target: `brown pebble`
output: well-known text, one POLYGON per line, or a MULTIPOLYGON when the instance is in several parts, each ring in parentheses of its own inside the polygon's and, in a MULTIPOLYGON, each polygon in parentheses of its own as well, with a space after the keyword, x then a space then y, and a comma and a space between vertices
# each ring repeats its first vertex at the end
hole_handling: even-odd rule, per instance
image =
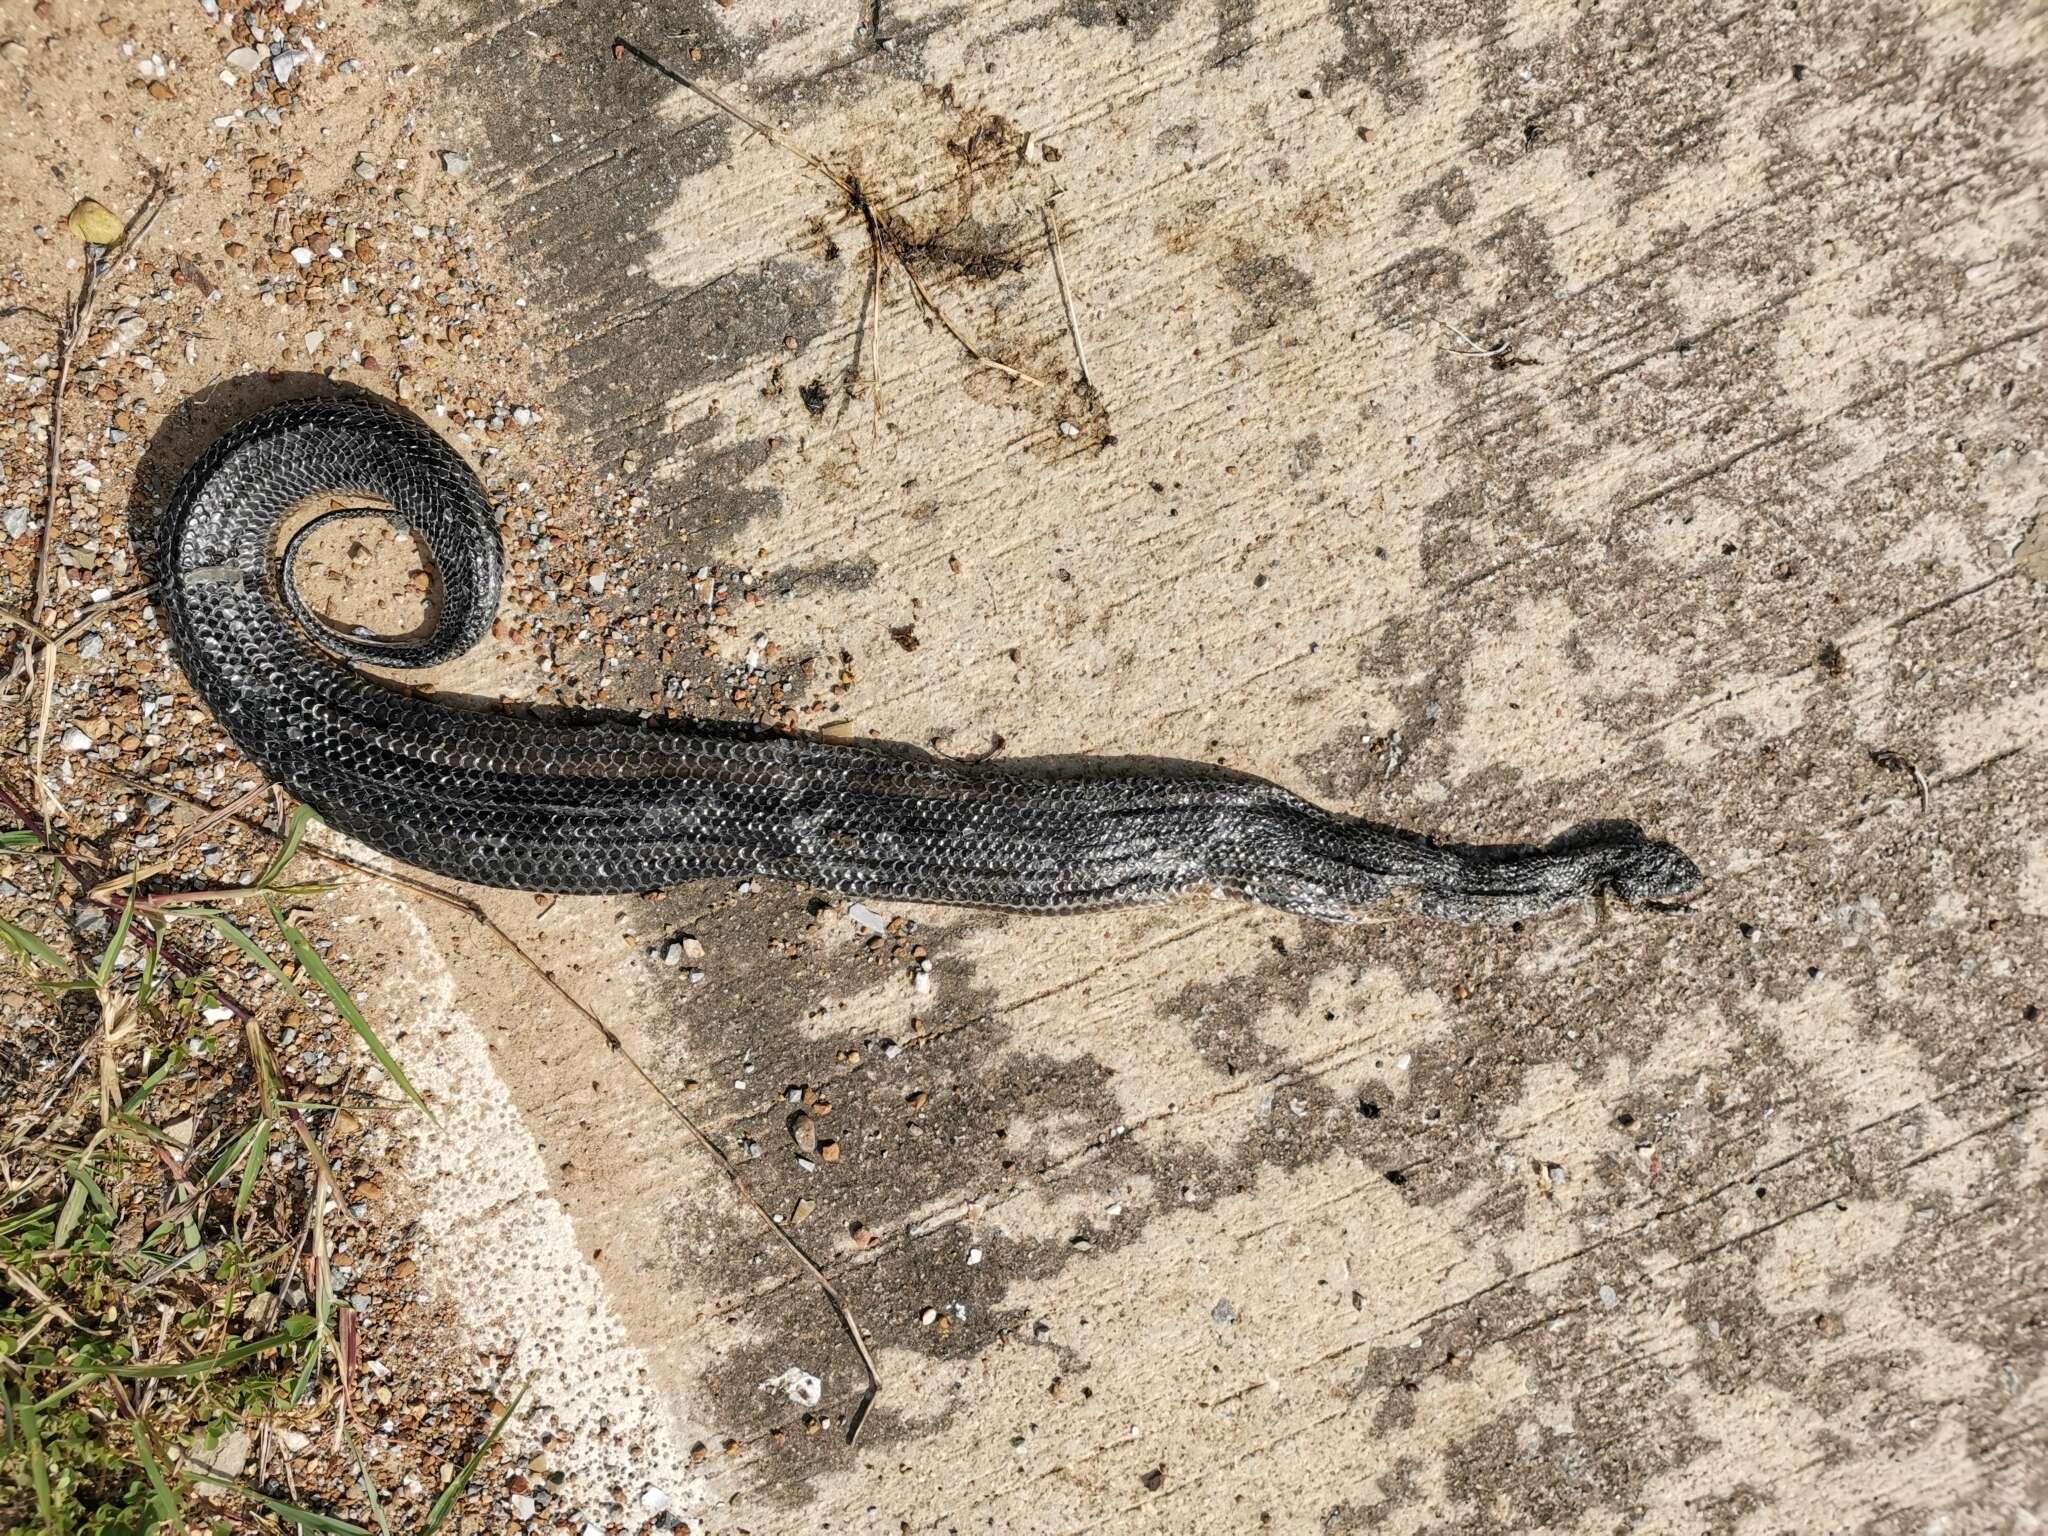
POLYGON ((827 1163, 835 1163, 840 1160, 841 1152, 840 1144, 837 1140, 828 1139, 818 1143, 817 1154, 820 1160, 827 1163))
POLYGON ((874 1237, 872 1231, 864 1222, 856 1221, 849 1226, 849 1236, 856 1246, 865 1249, 873 1243, 874 1237))

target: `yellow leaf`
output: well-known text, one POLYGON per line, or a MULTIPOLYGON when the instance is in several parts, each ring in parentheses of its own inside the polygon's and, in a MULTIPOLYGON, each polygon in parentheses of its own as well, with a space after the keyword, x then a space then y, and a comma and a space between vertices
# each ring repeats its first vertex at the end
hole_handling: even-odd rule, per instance
POLYGON ((68 216, 68 226, 80 239, 90 244, 110 247, 119 243, 126 233, 124 223, 103 205, 92 198, 84 198, 77 203, 68 216))

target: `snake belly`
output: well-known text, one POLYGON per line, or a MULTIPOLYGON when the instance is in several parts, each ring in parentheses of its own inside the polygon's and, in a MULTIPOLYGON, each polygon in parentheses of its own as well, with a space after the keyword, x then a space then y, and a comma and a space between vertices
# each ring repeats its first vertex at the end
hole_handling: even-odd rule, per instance
POLYGON ((757 877, 801 883, 841 895, 1049 912, 1111 907, 1218 889, 1316 918, 1350 919, 1393 897, 1441 917, 1509 919, 1553 909, 1604 890, 1636 903, 1677 900, 1699 884, 1699 872, 1681 851, 1618 822, 1563 846, 1482 848, 1441 845, 1417 834, 1331 814, 1271 783, 1198 766, 1075 759, 1048 767, 953 763, 908 749, 636 720, 553 723, 468 709, 401 691, 360 670, 361 666, 427 667, 461 655, 492 625, 504 569, 496 519, 481 484, 458 453, 421 420, 370 397, 292 401, 253 416, 218 439, 180 480, 165 515, 159 552, 174 645, 196 691, 244 755, 338 830, 418 868, 489 886, 564 893, 638 893, 704 877, 757 877), (403 641, 343 633, 310 614, 276 545, 287 519, 312 497, 333 494, 381 502, 425 549, 442 593, 431 630, 403 641))

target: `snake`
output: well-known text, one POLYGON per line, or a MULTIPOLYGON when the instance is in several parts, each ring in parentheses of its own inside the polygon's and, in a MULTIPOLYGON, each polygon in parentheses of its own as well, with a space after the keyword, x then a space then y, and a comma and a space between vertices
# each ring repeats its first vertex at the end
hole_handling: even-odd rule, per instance
POLYGON ((247 760, 339 832, 414 868, 478 885, 559 894, 645 893, 712 877, 787 882, 844 897, 1056 914, 1128 906, 1206 892, 1334 922, 1405 909, 1452 920, 1516 920, 1610 894, 1633 906, 1679 905, 1702 884, 1699 869, 1680 849, 1624 821, 1597 822, 1543 844, 1468 845, 1328 811, 1270 781, 1198 763, 1102 757, 967 761, 893 744, 619 712, 551 718, 451 703, 366 670, 430 668, 462 655, 494 624, 506 565, 496 514, 478 477, 453 445, 405 407, 370 394, 293 400, 261 410, 219 435, 181 475, 165 506, 156 553, 174 650, 197 695, 247 760), (298 590, 294 563, 306 537, 333 517, 376 514, 413 535, 439 596, 415 634, 393 637, 345 627, 318 615, 298 590), (358 501, 296 526, 318 497, 358 501))

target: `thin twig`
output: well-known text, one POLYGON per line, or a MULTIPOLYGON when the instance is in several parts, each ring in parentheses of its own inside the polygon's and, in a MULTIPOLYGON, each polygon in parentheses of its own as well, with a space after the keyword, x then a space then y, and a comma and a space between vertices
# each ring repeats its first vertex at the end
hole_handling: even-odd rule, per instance
POLYGON ((1051 198, 1042 202, 1041 211, 1047 235, 1056 282, 1076 355, 1079 372, 1079 383, 1084 386, 1090 383, 1085 352, 1063 266, 1057 219, 1053 211, 1051 198))
MULTIPOLYGON (((42 629, 48 602, 61 473, 63 400, 71 380, 74 360, 90 334, 100 281, 113 257, 133 254, 171 194, 161 175, 152 171, 150 187, 116 245, 106 248, 90 247, 85 273, 57 337, 56 374, 51 395, 44 515, 39 536, 28 624, 29 634, 17 658, 17 666, 27 665, 35 631, 42 629)), ((33 736, 30 789, 35 803, 53 814, 56 808, 42 777, 54 691, 55 647, 45 644, 41 654, 44 674, 41 701, 33 736)))
POLYGON ((850 199, 857 200, 859 195, 853 183, 809 152, 784 140, 768 125, 707 87, 683 75, 622 37, 615 37, 613 43, 614 58, 630 56, 674 82, 688 89, 713 106, 746 125, 770 143, 799 159, 815 172, 829 181, 850 199))
POLYGON ((871 430, 873 441, 878 445, 881 414, 882 370, 881 309, 883 299, 883 247, 878 237, 872 212, 864 209, 870 237, 872 282, 870 312, 872 332, 872 363, 873 385, 871 393, 871 430))
POLYGON ((942 326, 973 359, 1007 376, 1040 388, 1048 387, 1046 381, 1026 371, 1000 361, 985 353, 957 327, 932 298, 900 252, 894 252, 898 267, 903 271, 923 309, 942 326))
POLYGON ((554 972, 538 963, 481 905, 463 895, 407 875, 377 869, 309 842, 301 849, 316 858, 330 859, 423 894, 466 915, 493 935, 541 980, 554 994, 596 1028, 608 1047, 624 1061, 718 1164, 739 1194, 761 1217, 828 1299, 868 1374, 868 1388, 848 1421, 847 1444, 856 1444, 864 1420, 882 1390, 882 1379, 858 1321, 836 1285, 757 1197, 730 1156, 640 1062, 601 1018, 561 984, 554 972))
MULTIPOLYGON (((106 612, 121 607, 150 595, 156 590, 153 583, 114 596, 90 605, 79 613, 63 631, 52 634, 38 622, 8 609, 0 609, 0 622, 19 629, 46 648, 61 647, 106 612)), ((5 688, 27 668, 23 658, 31 647, 25 644, 7 678, 0 685, 0 697, 4 697, 5 688)))
POLYGON ((45 515, 39 537, 30 618, 39 625, 48 600, 51 555, 61 472, 62 406, 71 379, 73 362, 90 331, 100 281, 114 256, 132 254, 170 195, 168 184, 154 171, 150 188, 116 245, 104 248, 89 247, 90 253, 80 287, 59 331, 56 355, 57 376, 52 387, 48 452, 45 515))
POLYGON ((47 817, 55 818, 60 808, 44 780, 43 771, 53 700, 57 658, 54 650, 47 648, 42 652, 40 667, 41 698, 33 737, 30 772, 30 790, 35 803, 47 817))
POLYGON ((179 832, 164 856, 168 860, 184 845, 224 821, 234 817, 243 807, 267 794, 271 786, 265 781, 239 795, 225 806, 217 809, 179 832))
POLYGON ((689 79, 620 36, 613 43, 614 58, 631 56, 725 112, 801 162, 835 186, 862 217, 879 261, 882 255, 891 256, 908 281, 922 310, 937 323, 976 361, 1007 376, 1045 389, 1047 381, 987 355, 943 312, 910 267, 901 248, 854 179, 835 170, 814 155, 784 139, 762 121, 729 102, 709 88, 689 79))

